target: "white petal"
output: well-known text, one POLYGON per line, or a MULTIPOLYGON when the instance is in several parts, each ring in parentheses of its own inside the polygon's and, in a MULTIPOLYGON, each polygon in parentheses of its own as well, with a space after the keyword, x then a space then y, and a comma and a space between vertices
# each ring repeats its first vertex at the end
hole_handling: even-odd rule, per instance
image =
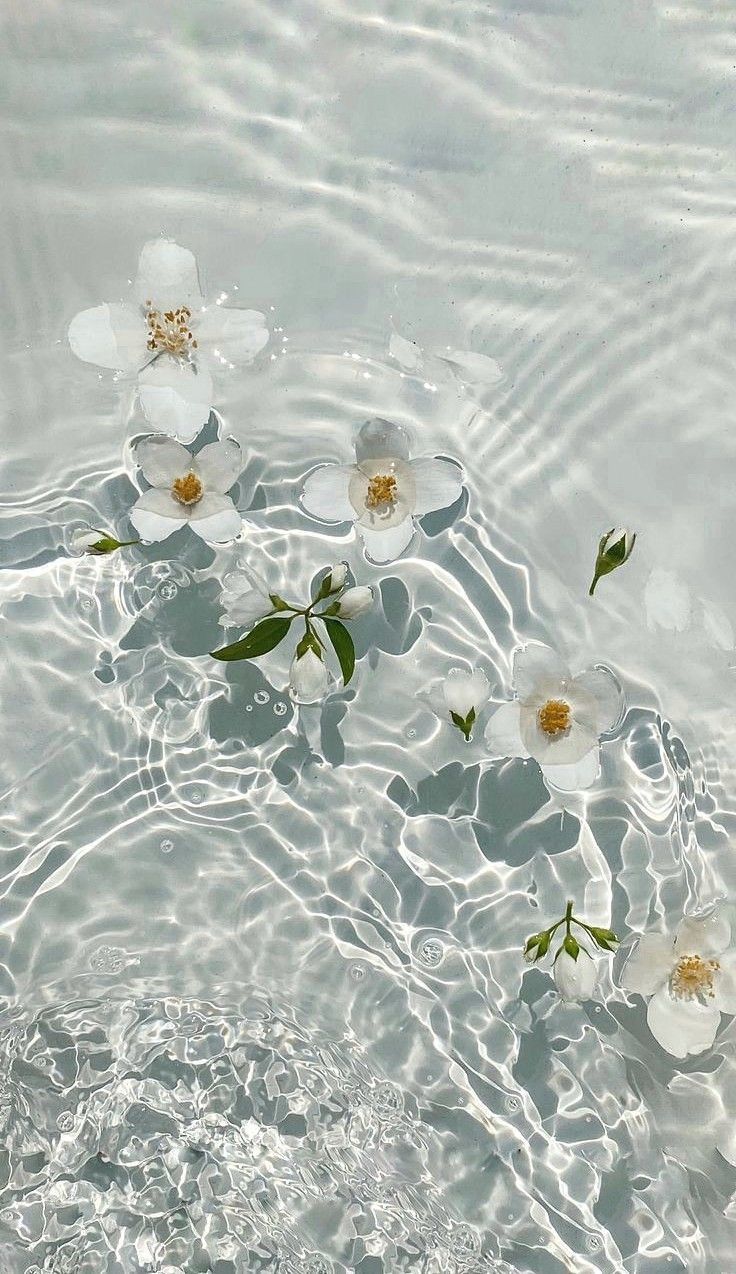
POLYGON ((319 468, 307 477, 301 495, 302 504, 308 513, 323 520, 335 522, 354 521, 355 511, 348 497, 350 481, 355 471, 355 466, 326 465, 319 468))
POLYGON ((242 519, 228 495, 206 491, 200 501, 190 509, 189 518, 191 527, 204 541, 220 543, 234 540, 242 531, 242 519))
POLYGON ((720 1011, 715 1007, 703 1005, 696 1001, 674 1001, 665 988, 660 988, 648 1003, 647 1019, 650 1030, 663 1048, 674 1057, 683 1058, 690 1054, 700 1053, 712 1045, 720 1022, 720 1011))
POLYGON ((260 592, 252 591, 232 600, 227 603, 225 611, 220 619, 220 624, 228 626, 233 625, 249 627, 259 619, 270 613, 273 608, 269 598, 265 598, 260 592))
POLYGON ((268 584, 262 575, 248 566, 243 566, 237 571, 229 573, 224 579, 221 600, 225 610, 220 622, 224 624, 240 624, 247 626, 273 609, 268 584))
POLYGON ((518 700, 512 700, 499 706, 492 715, 486 727, 485 740, 493 757, 529 757, 520 736, 520 705, 518 700))
POLYGON ((190 250, 181 247, 173 241, 164 238, 148 241, 141 251, 134 288, 135 296, 141 305, 145 307, 149 303, 159 311, 178 308, 185 305, 194 308, 202 305, 202 296, 195 257, 190 250))
POLYGON ((451 367, 462 381, 469 384, 495 384, 503 378, 504 372, 496 360, 486 355, 474 353, 470 351, 451 350, 439 357, 451 367))
POLYGON ((407 517, 402 523, 381 531, 361 525, 359 529, 367 556, 372 562, 381 563, 395 560, 406 548, 411 541, 414 531, 414 525, 411 517, 407 517))
POLYGON ((626 990, 648 996, 652 994, 667 981, 675 962, 673 935, 645 934, 639 938, 636 948, 628 957, 621 976, 621 985, 626 990))
POLYGON ((597 965, 582 947, 576 959, 563 950, 554 963, 553 971, 555 983, 559 994, 565 1001, 576 1001, 590 998, 596 986, 598 974, 597 965))
POLYGON ((389 355, 395 359, 405 371, 415 372, 421 367, 423 360, 422 348, 416 343, 408 340, 396 332, 392 332, 389 342, 389 355))
POLYGON ((135 307, 123 304, 103 304, 78 313, 71 322, 68 331, 68 338, 72 350, 77 357, 98 366, 123 371, 138 370, 147 358, 147 326, 141 313, 135 307))
POLYGON ((716 911, 703 916, 685 917, 678 928, 675 941, 675 950, 678 956, 693 954, 709 957, 718 955, 729 947, 731 940, 731 927, 729 921, 716 911))
POLYGON ((368 421, 361 427, 356 440, 356 457, 359 464, 365 461, 388 456, 408 461, 410 454, 409 436, 406 430, 401 426, 381 418, 375 418, 368 421))
POLYGON ((142 494, 130 512, 130 520, 141 538, 150 542, 157 542, 166 538, 185 524, 186 518, 182 514, 182 506, 176 502, 169 492, 154 488, 142 494))
POLYGON ((230 438, 211 443, 202 448, 194 458, 193 469, 200 477, 206 491, 224 494, 235 484, 242 470, 243 465, 242 452, 239 444, 235 439, 230 438))
POLYGON ((569 671, 557 653, 546 645, 534 642, 519 649, 515 652, 513 660, 513 683, 519 698, 523 700, 536 692, 543 694, 547 686, 558 686, 561 681, 570 680, 569 671))
POLYGON ((586 696, 594 700, 596 707, 596 720, 594 733, 598 736, 612 729, 619 721, 624 706, 621 688, 613 675, 608 669, 602 667, 589 670, 574 677, 571 682, 573 694, 577 691, 583 691, 586 696))
POLYGON ((217 361, 220 357, 230 363, 243 364, 251 362, 268 342, 270 335, 264 315, 256 310, 242 310, 214 305, 196 318, 196 337, 199 349, 217 361))
POLYGON ((477 711, 488 699, 490 692, 490 686, 484 674, 478 670, 470 672, 456 669, 450 672, 445 680, 443 687, 444 698, 448 712, 453 712, 465 719, 472 708, 477 711))
MULTIPOLYGON (((521 703, 520 720, 521 735, 528 752, 543 766, 567 767, 576 765, 593 750, 598 749, 598 739, 595 727, 590 725, 590 718, 595 716, 595 706, 590 699, 588 713, 583 711, 579 702, 574 706, 571 724, 566 733, 556 736, 548 735, 539 725, 537 703, 521 703)), ((559 694, 563 699, 566 693, 561 690, 559 694)), ((557 692, 552 693, 557 698, 557 692)))
POLYGON ((736 1167, 736 1128, 728 1122, 724 1127, 716 1143, 716 1146, 719 1152, 733 1167, 736 1167))
POLYGON ((187 474, 192 467, 192 454, 179 443, 165 435, 144 438, 136 448, 135 454, 136 460, 146 481, 153 487, 171 490, 174 480, 187 474))
POLYGON ((338 614, 340 618, 355 619, 370 609, 373 604, 373 589, 369 586, 355 586, 346 590, 338 601, 338 614))
POLYGON ((430 458, 421 458, 410 461, 415 483, 415 514, 419 516, 431 511, 449 507, 458 499, 462 491, 463 479, 462 470, 448 461, 430 458))
POLYGON ((305 652, 300 658, 294 657, 290 670, 290 689, 293 698, 302 703, 311 703, 323 698, 329 686, 329 675, 324 663, 316 653, 310 649, 305 652))
POLYGON ((212 378, 206 367, 195 367, 188 362, 163 355, 156 359, 139 374, 138 382, 141 405, 149 423, 164 432, 185 442, 191 442, 209 420, 213 394, 212 378))
POLYGON ((600 771, 600 761, 598 745, 577 762, 572 764, 558 765, 549 765, 545 764, 541 766, 543 774, 549 784, 560 791, 569 792, 585 790, 595 783, 600 771))
POLYGON ((736 952, 727 952, 719 957, 718 962, 720 967, 714 978, 714 995, 713 1004, 722 1012, 730 1014, 736 1014, 736 952))

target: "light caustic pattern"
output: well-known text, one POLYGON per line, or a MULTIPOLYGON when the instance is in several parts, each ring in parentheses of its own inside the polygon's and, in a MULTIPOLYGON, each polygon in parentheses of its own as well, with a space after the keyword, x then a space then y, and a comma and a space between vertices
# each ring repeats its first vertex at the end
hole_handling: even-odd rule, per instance
POLYGON ((734 1033, 727 1019, 711 1052, 678 1065, 652 1041, 641 1000, 621 992, 617 956, 592 1002, 563 1006, 547 973, 520 960, 524 939, 576 902, 576 911, 625 935, 674 924, 684 910, 734 895, 734 598, 733 69, 736 17, 733 5, 406 0, 144 3, 5 4, 1 54, 5 98, 1 332, 3 461, 0 700, 2 704, 0 1106, 0 1266, 5 1274, 237 1274, 255 1269, 304 1274, 476 1274, 489 1270, 720 1274, 732 1266, 734 1172, 715 1149, 728 1109, 734 1033), (130 537, 127 511, 135 496, 131 441, 145 430, 129 384, 75 362, 64 340, 70 317, 103 296, 115 300, 142 243, 161 232, 192 248, 208 271, 208 293, 267 312, 273 339, 253 367, 218 378, 218 408, 248 461, 235 501, 248 521, 242 544, 215 552, 189 538, 99 561, 68 556, 69 529, 85 521, 130 537), (425 688, 451 666, 481 666, 498 703, 510 694, 512 648, 532 638, 566 652, 575 670, 603 661, 625 685, 629 712, 603 750, 602 778, 582 799, 550 796, 533 761, 489 762, 480 719, 471 744, 424 706, 425 688), (378 599, 359 627, 357 676, 346 693, 297 712, 286 694, 287 654, 226 668, 205 658, 221 637, 217 582, 243 558, 302 595, 320 566, 345 558, 378 599), (314 523, 297 506, 301 480, 318 463, 350 463, 356 428, 376 414, 410 429, 416 451, 462 462, 467 494, 453 509, 425 517, 405 557, 383 569, 365 563, 348 527, 314 523), (598 536, 621 523, 640 533, 632 560, 586 597, 598 536))

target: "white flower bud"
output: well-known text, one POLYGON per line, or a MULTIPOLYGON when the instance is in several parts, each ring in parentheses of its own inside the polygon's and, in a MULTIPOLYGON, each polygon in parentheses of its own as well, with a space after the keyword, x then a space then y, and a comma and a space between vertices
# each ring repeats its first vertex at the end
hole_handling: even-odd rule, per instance
POLYGON ((89 529, 80 529, 73 533, 69 542, 72 553, 79 554, 92 553, 94 545, 99 542, 103 535, 99 530, 89 529))
POLYGON ((445 679, 442 689, 448 712, 456 714, 464 720, 473 708, 477 714, 479 709, 488 699, 490 691, 489 683, 483 673, 479 671, 468 672, 460 669, 453 669, 445 679))
POLYGON ((330 591, 335 592, 344 586, 347 576, 347 566, 345 562, 340 562, 331 567, 330 578, 330 591))
POLYGON ((561 950, 554 963, 554 978, 558 992, 564 1001, 576 1001, 591 998, 597 982, 597 965, 581 946, 576 959, 569 955, 565 950, 561 950))
POLYGON ((329 684, 329 673, 322 659, 312 649, 308 649, 301 657, 295 655, 290 668, 290 691, 292 696, 297 702, 306 703, 315 702, 323 698, 327 691, 329 684))
POLYGON ((370 609, 373 603, 373 589, 368 586, 356 586, 347 590, 339 600, 337 613, 341 618, 352 619, 370 609))

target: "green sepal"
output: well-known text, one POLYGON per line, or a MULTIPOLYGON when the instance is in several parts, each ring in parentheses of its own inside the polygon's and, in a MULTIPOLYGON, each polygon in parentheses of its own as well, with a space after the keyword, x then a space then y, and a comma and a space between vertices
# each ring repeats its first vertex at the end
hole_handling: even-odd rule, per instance
POLYGON ((535 948, 537 948, 532 960, 536 961, 545 956, 549 949, 551 939, 551 935, 549 931, 543 931, 539 933, 531 936, 527 941, 524 950, 525 955, 528 959, 535 948))
POLYGON ((269 598, 275 611, 280 611, 289 610, 293 609, 277 594, 273 593, 269 593, 269 598))
POLYGON ((313 629, 308 625, 303 636, 300 640, 296 648, 295 654, 298 659, 302 658, 306 654, 308 650, 312 650, 321 660, 322 656, 322 645, 313 629))
POLYGON ((349 683, 353 675, 355 667, 355 649, 352 637, 343 623, 337 619, 331 618, 323 618, 327 633, 339 662, 344 686, 349 683))
POLYGON ((243 638, 221 649, 210 652, 213 657, 222 661, 234 661, 257 658, 275 648, 287 634, 293 618, 283 618, 269 617, 259 623, 243 638))
POLYGON ((591 936, 599 947, 610 952, 614 952, 616 948, 613 944, 618 944, 619 940, 616 934, 611 930, 593 926, 586 926, 587 931, 591 936))
POLYGON ((567 934, 562 945, 562 949, 575 960, 577 960, 580 950, 580 946, 576 939, 571 934, 567 934))
POLYGON ((124 547, 139 544, 141 540, 137 539, 122 542, 113 537, 100 531, 100 539, 95 542, 88 547, 87 552, 101 555, 110 553, 124 547))
POLYGON ((462 733, 466 741, 470 741, 473 726, 476 719, 475 707, 471 707, 470 711, 464 719, 458 714, 452 711, 450 712, 450 716, 453 723, 462 733))

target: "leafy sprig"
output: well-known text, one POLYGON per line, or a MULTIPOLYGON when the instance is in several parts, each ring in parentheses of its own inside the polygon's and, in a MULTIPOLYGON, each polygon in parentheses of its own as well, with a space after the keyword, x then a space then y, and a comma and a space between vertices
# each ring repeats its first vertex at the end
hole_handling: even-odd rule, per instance
POLYGON ((563 917, 550 927, 528 938, 524 948, 524 955, 527 960, 534 963, 546 956, 550 949, 552 940, 557 930, 563 925, 565 926, 564 938, 555 955, 555 961, 563 950, 575 961, 578 957, 581 949, 587 952, 586 948, 581 945, 571 931, 572 925, 576 925, 586 933, 600 949, 614 952, 619 941, 613 930, 591 925, 573 915, 573 901, 569 900, 563 917))

